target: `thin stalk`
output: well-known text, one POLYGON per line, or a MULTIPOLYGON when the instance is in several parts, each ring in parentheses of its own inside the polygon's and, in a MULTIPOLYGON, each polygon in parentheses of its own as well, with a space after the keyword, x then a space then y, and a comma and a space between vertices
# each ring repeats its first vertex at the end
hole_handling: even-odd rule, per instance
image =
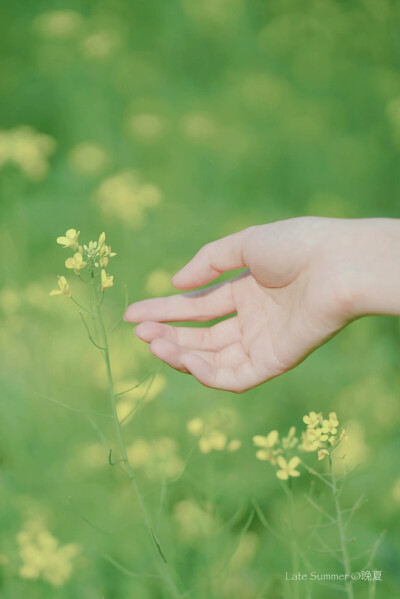
POLYGON ((157 555, 155 560, 161 576, 167 585, 171 596, 175 599, 180 599, 180 594, 170 572, 168 564, 154 535, 151 519, 136 479, 134 471, 129 461, 117 412, 113 378, 111 366, 109 349, 107 335, 101 311, 102 297, 99 302, 94 279, 92 278, 92 285, 96 310, 96 315, 99 326, 103 347, 103 353, 106 367, 109 395, 110 402, 113 418, 115 431, 122 460, 126 466, 128 476, 130 480, 143 516, 146 529, 152 546, 156 551, 157 555))
POLYGON ((329 457, 329 462, 332 485, 332 491, 334 500, 340 543, 342 559, 346 577, 345 580, 345 586, 348 599, 354 599, 354 595, 352 583, 350 576, 350 561, 347 548, 345 532, 345 528, 342 517, 342 512, 338 496, 337 481, 333 467, 331 454, 329 457))
MULTIPOLYGON (((292 562, 292 568, 294 573, 299 573, 299 560, 297 542, 295 519, 295 512, 294 507, 293 494, 291 486, 292 482, 293 481, 289 480, 289 484, 284 486, 288 498, 289 504, 291 542, 292 562)), ((299 599, 299 585, 298 581, 294 581, 292 585, 294 599, 299 599)))

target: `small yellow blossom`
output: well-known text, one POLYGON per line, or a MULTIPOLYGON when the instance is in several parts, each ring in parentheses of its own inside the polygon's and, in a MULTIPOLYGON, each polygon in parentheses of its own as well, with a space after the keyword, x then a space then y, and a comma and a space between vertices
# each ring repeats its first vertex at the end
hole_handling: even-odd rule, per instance
POLYGON ((339 424, 337 417, 335 412, 331 412, 329 415, 329 419, 328 420, 324 419, 322 423, 322 429, 324 433, 328 433, 334 436, 337 432, 337 428, 339 424))
POLYGON ((103 268, 101 271, 101 289, 103 292, 107 289, 113 286, 113 276, 107 274, 103 268))
POLYGON ((60 295, 64 295, 67 297, 71 297, 71 292, 70 287, 65 277, 63 276, 59 276, 58 279, 58 289, 55 289, 50 292, 51 297, 52 296, 60 295))
POLYGON ((238 439, 233 439, 228 443, 227 447, 227 451, 230 452, 234 452, 240 449, 242 445, 241 441, 238 439))
POLYGON ((64 248, 68 248, 77 249, 78 247, 78 238, 80 233, 78 230, 78 232, 74 229, 69 229, 68 231, 67 229, 65 236, 61 236, 57 238, 57 243, 64 246, 64 248))
POLYGON ((267 448, 267 449, 272 447, 278 442, 279 434, 277 430, 273 430, 266 436, 257 435, 253 437, 253 442, 256 447, 267 448))
POLYGON ((299 440, 295 437, 296 429, 293 425, 289 430, 287 437, 283 437, 282 440, 282 445, 283 449, 291 449, 297 445, 298 441, 299 440))
POLYGON ((300 472, 296 468, 301 462, 300 458, 296 456, 291 458, 288 463, 282 456, 277 456, 277 462, 280 469, 276 472, 276 476, 281 480, 287 480, 291 477, 296 477, 300 476, 300 472))
POLYGON ((325 457, 329 456, 329 451, 326 449, 320 449, 318 452, 318 460, 320 461, 324 459, 325 457))
POLYGON ((202 432, 204 427, 204 423, 202 419, 198 417, 196 417, 188 422, 187 425, 187 429, 191 434, 196 436, 200 436, 202 432))
POLYGON ((105 232, 102 232, 99 237, 98 244, 100 246, 102 246, 105 242, 106 236, 105 232))
POLYGON ((72 543, 65 545, 60 545, 59 541, 47 530, 41 522, 37 521, 31 521, 26 525, 25 529, 18 533, 17 539, 21 561, 21 566, 19 570, 19 575, 25 579, 36 580, 40 578, 55 587, 61 587, 71 578, 73 571, 73 558, 81 552, 79 545, 72 543))
POLYGON ((270 465, 275 465, 276 463, 276 459, 274 454, 272 451, 265 449, 259 449, 256 453, 256 458, 261 461, 268 461, 272 464, 270 465))
POLYGON ((82 254, 79 251, 74 254, 74 256, 66 259, 65 264, 66 268, 70 269, 74 269, 75 274, 79 275, 81 270, 88 264, 83 260, 82 254))
POLYGON ((320 424, 322 416, 321 413, 317 413, 313 411, 312 411, 308 414, 310 415, 305 415, 303 418, 303 422, 310 428, 314 428, 318 426, 320 424))
POLYGON ((225 449, 227 441, 226 435, 220 431, 214 430, 209 433, 205 436, 199 439, 199 448, 201 452, 205 454, 211 452, 212 450, 221 451, 225 449))

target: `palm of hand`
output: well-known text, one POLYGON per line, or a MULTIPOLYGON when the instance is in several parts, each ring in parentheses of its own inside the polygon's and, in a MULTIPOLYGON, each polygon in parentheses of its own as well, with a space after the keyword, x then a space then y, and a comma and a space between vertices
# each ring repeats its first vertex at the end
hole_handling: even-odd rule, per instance
MULTIPOLYGON (((275 274, 264 266, 265 240, 270 238, 270 231, 266 237, 263 228, 257 228, 254 235, 244 231, 204 247, 178 275, 177 286, 184 289, 202 285, 216 278, 222 271, 248 265, 249 269, 234 279, 201 290, 168 297, 145 300, 131 305, 127 310, 126 319, 140 324, 135 331, 137 336, 149 343, 152 353, 175 369, 193 374, 204 385, 229 391, 242 392, 283 373, 292 368, 331 336, 342 326, 330 311, 332 291, 324 278, 326 267, 309 263, 305 253, 294 255, 292 250, 284 252, 285 243, 279 237, 279 255, 270 261, 277 265, 275 274), (208 321, 228 315, 231 317, 209 327, 176 327, 160 323, 179 321, 208 321)), ((284 224, 284 235, 288 227, 284 224)), ((293 230, 288 232, 294 238, 293 230)))

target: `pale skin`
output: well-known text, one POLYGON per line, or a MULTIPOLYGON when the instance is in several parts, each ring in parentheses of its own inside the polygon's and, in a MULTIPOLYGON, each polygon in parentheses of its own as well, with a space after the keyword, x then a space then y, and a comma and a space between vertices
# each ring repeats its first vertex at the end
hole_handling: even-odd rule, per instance
POLYGON ((400 315, 400 221, 393 219, 362 219, 356 220, 303 217, 248 228, 203 246, 197 253, 172 279, 173 286, 186 293, 165 297, 148 299, 131 304, 126 311, 125 320, 139 324, 135 330, 136 336, 148 343, 153 354, 177 370, 191 374, 205 386, 240 393, 282 374, 293 368, 355 318, 371 314, 400 315), (209 321, 226 316, 230 317, 206 328, 170 325, 166 322, 209 321), (196 290, 216 279, 224 272, 244 267, 245 271, 228 281, 196 290))

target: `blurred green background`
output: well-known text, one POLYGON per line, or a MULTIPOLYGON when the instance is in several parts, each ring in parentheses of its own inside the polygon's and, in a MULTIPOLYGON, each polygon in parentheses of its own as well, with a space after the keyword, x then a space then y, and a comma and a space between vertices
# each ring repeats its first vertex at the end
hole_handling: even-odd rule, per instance
MULTIPOLYGON (((132 300, 173 292, 168 279, 202 244, 253 224, 308 214, 341 217, 399 216, 400 100, 400 3, 387 0, 264 0, 165 0, 37 2, 4 0, 0 6, 0 161, 2 274, 0 284, 1 339, 0 468, 0 598, 156 599, 169 596, 156 579, 142 577, 153 571, 138 510, 126 479, 108 464, 108 454, 87 416, 64 408, 50 399, 90 413, 111 446, 116 445, 107 419, 98 413, 108 411, 103 363, 87 338, 75 306, 64 298, 48 298, 67 255, 54 241, 70 227, 81 231, 81 240, 96 239, 103 229, 117 256, 111 264, 116 286, 107 294, 105 310, 111 324, 124 308, 124 283, 132 300)), ((290 373, 241 396, 210 390, 158 363, 132 334, 132 327, 122 323, 111 337, 112 362, 120 390, 134 383, 153 368, 158 369, 144 408, 124 427, 125 438, 169 562, 190 598, 273 599, 292 597, 293 587, 284 584, 285 571, 291 571, 290 554, 256 518, 244 529, 254 497, 271 523, 285 533, 287 510, 284 495, 271 465, 255 460, 251 436, 301 425, 302 416, 310 410, 335 411, 349 429, 349 465, 361 462, 357 475, 349 481, 342 500, 350 506, 363 492, 369 500, 355 516, 351 532, 355 554, 362 552, 387 530, 373 565, 383 573, 376 597, 392 598, 400 594, 399 542, 400 476, 400 342, 397 318, 366 318, 353 324, 290 373), (242 443, 240 450, 200 452, 186 424, 196 416, 242 443)), ((338 565, 305 536, 314 516, 302 499, 311 482, 305 474, 297 483, 296 517, 305 547, 319 572, 336 572, 338 565)), ((310 597, 343 597, 341 591, 314 585, 310 597)), ((140 395, 135 391, 119 403, 120 415, 126 414, 140 395)), ((356 597, 370 597, 368 583, 355 584, 356 597)))

